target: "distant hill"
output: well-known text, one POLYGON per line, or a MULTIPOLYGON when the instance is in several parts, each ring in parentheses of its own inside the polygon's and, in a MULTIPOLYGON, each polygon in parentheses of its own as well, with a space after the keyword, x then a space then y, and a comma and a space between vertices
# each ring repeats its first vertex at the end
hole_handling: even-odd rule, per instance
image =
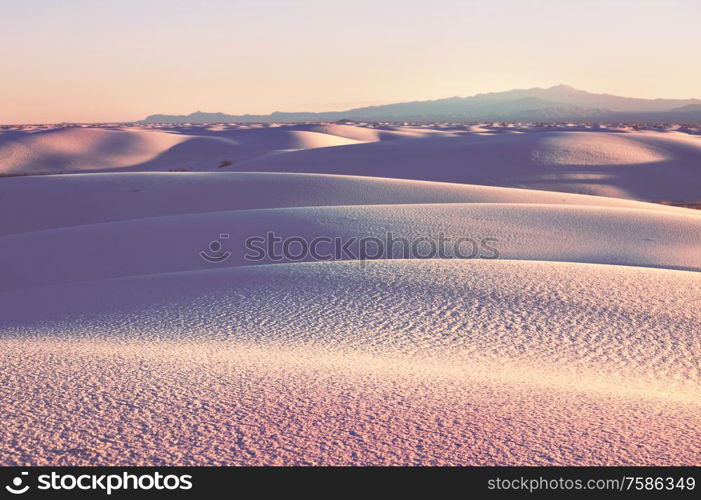
POLYGON ((671 112, 677 112, 681 113, 690 112, 701 112, 701 103, 697 103, 699 104, 688 104, 684 106, 678 107, 680 108, 676 108, 671 112))
POLYGON ((607 94, 594 94, 564 85, 549 88, 520 89, 501 92, 479 94, 469 97, 453 97, 435 100, 399 103, 358 108, 342 111, 318 112, 275 112, 265 115, 232 115, 221 113, 194 112, 188 115, 171 115, 159 114, 147 116, 143 123, 204 123, 227 122, 290 122, 352 120, 369 121, 478 121, 486 120, 531 121, 566 121, 570 120, 613 121, 682 121, 701 122, 701 99, 647 99, 624 97, 607 94))

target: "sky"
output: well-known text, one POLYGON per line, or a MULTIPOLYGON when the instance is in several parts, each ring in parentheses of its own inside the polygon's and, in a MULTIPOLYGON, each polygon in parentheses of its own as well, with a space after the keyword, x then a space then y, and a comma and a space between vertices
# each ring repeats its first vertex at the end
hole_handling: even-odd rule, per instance
POLYGON ((567 84, 584 90, 637 97, 701 98, 701 55, 698 50, 699 0, 517 0, 401 0, 247 0, 0 0, 0 123, 25 123, 135 121, 153 113, 187 114, 196 110, 236 114, 281 111, 327 111, 387 103, 472 95, 476 93, 567 84))

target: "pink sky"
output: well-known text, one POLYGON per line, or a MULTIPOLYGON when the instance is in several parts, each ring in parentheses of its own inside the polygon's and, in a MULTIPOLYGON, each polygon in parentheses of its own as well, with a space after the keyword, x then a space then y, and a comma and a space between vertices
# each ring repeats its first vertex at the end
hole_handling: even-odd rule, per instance
POLYGON ((79 121, 123 121, 140 119, 151 113, 188 113, 196 110, 248 113, 337 110, 373 104, 436 98, 564 83, 587 90, 640 97, 701 97, 701 66, 698 62, 697 34, 701 3, 694 0, 660 1, 517 1, 476 2, 447 0, 439 2, 387 1, 324 2, 320 1, 213 1, 131 0, 92 2, 85 0, 27 0, 5 4, 0 19, 0 43, 4 49, 0 73, 0 123, 79 121))

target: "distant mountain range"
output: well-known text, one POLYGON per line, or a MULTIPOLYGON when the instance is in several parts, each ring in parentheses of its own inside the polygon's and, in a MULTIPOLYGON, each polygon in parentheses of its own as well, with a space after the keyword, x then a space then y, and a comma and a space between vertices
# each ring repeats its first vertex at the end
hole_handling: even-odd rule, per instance
POLYGON ((142 123, 204 123, 227 122, 293 122, 349 120, 360 121, 558 121, 613 121, 634 122, 638 121, 701 122, 701 99, 643 99, 591 93, 563 85, 546 88, 519 89, 501 92, 479 94, 468 97, 454 97, 435 100, 409 102, 357 108, 344 111, 314 112, 275 112, 265 115, 232 115, 221 113, 194 112, 188 115, 173 115, 157 114, 148 116, 142 123))

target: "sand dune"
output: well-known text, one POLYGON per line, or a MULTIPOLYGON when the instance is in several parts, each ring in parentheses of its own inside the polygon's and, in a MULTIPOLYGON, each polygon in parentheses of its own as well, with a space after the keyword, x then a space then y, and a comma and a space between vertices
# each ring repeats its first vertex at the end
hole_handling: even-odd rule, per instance
POLYGON ((184 137, 159 131, 112 129, 73 128, 42 131, 34 131, 20 135, 0 135, 0 174, 8 174, 47 173, 124 167, 145 162, 155 157, 163 151, 175 146, 185 139, 184 137))
MULTIPOLYGON (((362 255, 385 258, 439 256, 446 257, 521 259, 599 263, 701 270, 701 214, 675 213, 605 207, 525 204, 467 204, 390 205, 290 208, 216 212, 159 217, 84 225, 0 236, 0 259, 3 277, 0 289, 110 278, 143 274, 252 264, 247 258, 258 254, 247 247, 245 242, 249 237, 267 238, 268 231, 282 239, 294 237, 310 241, 318 237, 338 239, 344 243, 362 237, 387 241, 387 233, 395 240, 405 238, 409 243, 388 245, 383 254, 372 241, 361 246, 360 241, 348 247, 352 254, 338 252, 332 240, 317 246, 320 258, 341 259, 358 258, 362 255), (223 250, 231 253, 226 261, 215 265, 201 258, 199 254, 223 233, 228 234, 223 250), (426 244, 417 244, 415 254, 411 254, 411 243, 425 237, 434 242, 433 249, 426 244), (438 246, 442 233, 447 241, 442 251, 438 246), (460 238, 468 239, 456 247, 460 238)), ((290 245, 289 258, 270 256, 252 263, 288 262, 292 259, 315 260, 313 253, 302 254, 302 246, 290 245)), ((256 246, 264 249, 267 244, 261 239, 256 246)), ((282 244, 277 242, 276 253, 281 254, 282 244)))
POLYGON ((699 444, 699 314, 689 303, 701 296, 700 273, 564 263, 438 261, 375 261, 361 275, 353 263, 288 264, 129 278, 2 293, 2 302, 8 306, 2 343, 3 442, 9 443, 0 457, 3 463, 356 464, 636 464, 699 463, 699 444), (26 308, 31 301, 47 304, 38 316, 26 308), (28 392, 42 393, 42 398, 19 397, 28 392))
POLYGON ((0 174, 57 173, 109 170, 128 168, 139 170, 214 170, 224 162, 266 155, 273 152, 357 144, 356 140, 330 134, 306 130, 271 129, 259 130, 234 130, 235 134, 189 135, 180 130, 164 131, 135 128, 64 128, 18 134, 0 135, 0 174))
POLYGON ((584 126, 359 124, 213 125, 168 127, 20 127, 0 133, 0 173, 74 172, 70 174, 0 178, 0 299, 0 465, 422 464, 583 465, 701 464, 701 370, 701 212, 632 200, 693 202, 701 198, 701 137, 678 130, 654 131, 584 126), (434 259, 408 258, 402 243, 378 255, 376 243, 364 246, 369 260, 361 263, 359 242, 346 247, 356 255, 328 253, 334 244, 318 247, 324 254, 299 257, 246 259, 246 239, 271 232, 280 238, 336 238, 344 243, 359 238, 424 240, 411 256, 426 257, 429 243, 449 239, 434 259), (202 250, 228 255, 220 264, 202 259, 202 250), (453 245, 458 238, 470 239, 469 247, 453 245), (219 251, 208 248, 213 239, 223 244, 219 251))
MULTIPOLYGON (((12 217, 0 218, 0 235, 66 226, 170 215, 231 210, 317 206, 437 203, 521 203, 615 207, 683 213, 684 209, 620 199, 533 190, 369 177, 313 174, 230 172, 125 172, 111 173, 6 178, 0 184, 0 212, 13 213, 12 217)), ((688 210, 691 215, 699 212, 688 210)))
POLYGON ((357 175, 539 189, 650 201, 701 202, 701 184, 698 167, 701 163, 701 136, 674 129, 663 131, 579 127, 564 129, 531 126, 358 126, 334 124, 299 124, 279 126, 196 126, 191 127, 102 129, 96 128, 14 131, 0 135, 0 173, 11 174, 117 170, 147 171, 188 170, 270 171, 357 175))
POLYGON ((517 134, 465 134, 451 137, 429 136, 421 140, 381 142, 356 145, 340 151, 315 150, 297 152, 250 160, 238 165, 238 169, 249 170, 311 172, 403 178, 512 187, 521 187, 653 201, 701 200, 701 182, 698 175, 701 162, 701 139, 680 132, 616 131, 607 132, 535 130, 517 134))

